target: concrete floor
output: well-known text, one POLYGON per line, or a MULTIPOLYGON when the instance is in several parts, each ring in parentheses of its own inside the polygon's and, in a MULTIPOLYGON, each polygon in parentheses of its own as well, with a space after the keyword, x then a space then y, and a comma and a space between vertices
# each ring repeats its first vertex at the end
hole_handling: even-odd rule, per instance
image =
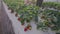
POLYGON ((7 15, 1 2, 1 0, 0 1, 0 34, 14 34, 14 32, 12 26, 11 21, 7 15))

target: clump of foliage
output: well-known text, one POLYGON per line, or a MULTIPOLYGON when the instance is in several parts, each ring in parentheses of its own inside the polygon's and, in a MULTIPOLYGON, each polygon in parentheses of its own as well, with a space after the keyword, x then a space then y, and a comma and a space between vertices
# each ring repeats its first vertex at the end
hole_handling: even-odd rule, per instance
POLYGON ((37 23, 37 29, 46 30, 48 30, 48 28, 52 28, 50 29, 54 31, 59 31, 60 29, 60 24, 59 26, 60 22, 59 19, 60 21, 60 11, 57 11, 46 9, 40 13, 43 14, 39 17, 41 18, 40 22, 37 23))
POLYGON ((54 2, 43 2, 42 5, 42 7, 47 7, 54 8, 60 10, 60 3, 54 2))

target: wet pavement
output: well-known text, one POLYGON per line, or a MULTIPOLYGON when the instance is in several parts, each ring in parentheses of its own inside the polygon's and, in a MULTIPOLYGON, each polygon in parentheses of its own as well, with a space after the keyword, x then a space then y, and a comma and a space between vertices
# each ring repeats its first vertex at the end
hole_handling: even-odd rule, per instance
POLYGON ((11 20, 9 18, 7 15, 1 2, 1 0, 0 1, 0 34, 14 34, 14 33, 11 20))

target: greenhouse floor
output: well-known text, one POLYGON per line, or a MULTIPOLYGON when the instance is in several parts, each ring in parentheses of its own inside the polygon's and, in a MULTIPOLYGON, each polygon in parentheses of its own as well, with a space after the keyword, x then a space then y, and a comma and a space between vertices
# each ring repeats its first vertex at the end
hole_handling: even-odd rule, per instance
MULTIPOLYGON (((6 13, 4 9, 3 4, 0 8, 0 34, 14 34, 11 22, 11 20, 9 20, 9 18, 6 13)), ((1 5, 1 4, 0 3, 0 5, 1 5)))

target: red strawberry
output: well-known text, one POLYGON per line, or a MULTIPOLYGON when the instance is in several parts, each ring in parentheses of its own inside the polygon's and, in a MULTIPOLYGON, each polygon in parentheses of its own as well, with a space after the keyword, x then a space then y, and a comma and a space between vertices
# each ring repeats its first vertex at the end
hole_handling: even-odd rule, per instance
POLYGON ((18 18, 18 21, 20 21, 20 18, 18 18))
POLYGON ((29 29, 29 26, 27 26, 27 29, 29 29))
POLYGON ((29 26, 28 24, 27 29, 31 30, 31 28, 32 28, 30 24, 29 26))
POLYGON ((26 28, 24 29, 25 33, 28 29, 26 28))
POLYGON ((29 27, 29 30, 33 29, 31 28, 33 27, 29 27))

